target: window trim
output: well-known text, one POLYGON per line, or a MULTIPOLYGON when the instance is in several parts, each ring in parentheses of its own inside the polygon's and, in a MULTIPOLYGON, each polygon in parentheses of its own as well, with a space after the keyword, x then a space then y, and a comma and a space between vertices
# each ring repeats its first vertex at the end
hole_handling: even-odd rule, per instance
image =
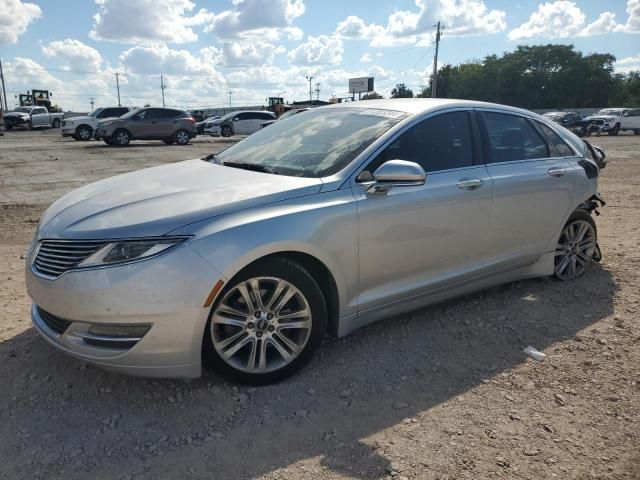
POLYGON ((487 166, 492 165, 514 164, 519 163, 546 160, 557 158, 551 156, 551 151, 548 143, 545 137, 531 123, 532 117, 520 113, 488 108, 475 108, 475 110, 481 114, 478 117, 483 130, 484 144, 483 151, 485 155, 484 161, 487 166), (527 159, 513 160, 502 162, 493 162, 493 157, 491 149, 491 143, 484 115, 485 111, 487 113, 494 113, 513 116, 523 118, 540 138, 546 146, 547 150, 547 157, 543 157, 527 159))
POLYGON ((549 158, 553 159, 574 157, 577 156, 575 151, 562 137, 562 136, 548 125, 535 119, 529 119, 529 121, 533 126, 543 137, 546 140, 550 150, 552 146, 554 147, 554 151, 559 155, 550 157, 549 158), (537 125, 543 125, 551 130, 572 153, 571 155, 562 155, 555 149, 555 145, 551 144, 551 139, 547 138, 547 134, 537 125))
POLYGON ((412 128, 425 121, 436 116, 451 113, 462 112, 466 114, 470 132, 472 157, 472 161, 471 165, 427 172, 426 176, 479 167, 483 165, 477 157, 476 140, 474 136, 474 128, 472 116, 473 109, 468 107, 458 107, 435 111, 419 117, 403 127, 372 153, 357 167, 351 175, 351 185, 361 185, 356 179, 362 171, 366 170, 368 166, 375 161, 380 154, 396 140, 402 135, 412 128))

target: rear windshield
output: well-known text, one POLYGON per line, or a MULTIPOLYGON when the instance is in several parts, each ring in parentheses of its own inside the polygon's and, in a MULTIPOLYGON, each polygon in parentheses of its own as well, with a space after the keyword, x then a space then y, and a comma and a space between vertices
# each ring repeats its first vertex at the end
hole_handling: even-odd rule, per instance
POLYGON ((345 167, 372 143, 394 125, 408 116, 405 112, 379 109, 353 108, 319 108, 305 112, 303 115, 294 115, 276 122, 268 128, 259 131, 216 156, 217 162, 246 163, 267 168, 284 175, 319 178, 332 175, 345 167))

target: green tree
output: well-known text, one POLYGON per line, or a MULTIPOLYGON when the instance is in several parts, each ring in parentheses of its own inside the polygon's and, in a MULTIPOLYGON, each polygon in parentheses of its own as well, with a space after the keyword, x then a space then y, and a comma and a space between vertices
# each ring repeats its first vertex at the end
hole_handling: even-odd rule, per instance
POLYGON ((361 101, 362 100, 383 99, 384 97, 376 92, 375 91, 373 92, 367 93, 361 97, 361 101))
POLYGON ((407 87, 404 83, 399 83, 391 90, 391 98, 412 98, 413 94, 412 90, 407 87))

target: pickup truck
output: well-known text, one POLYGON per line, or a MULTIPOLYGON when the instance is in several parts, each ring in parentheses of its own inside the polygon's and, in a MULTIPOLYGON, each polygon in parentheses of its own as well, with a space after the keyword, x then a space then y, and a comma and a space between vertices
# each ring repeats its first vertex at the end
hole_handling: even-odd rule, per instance
POLYGON ((99 122, 109 118, 117 118, 133 110, 129 107, 104 107, 96 109, 87 115, 63 119, 61 133, 62 137, 70 137, 80 141, 86 141, 92 138, 99 122))
POLYGON ((633 131, 635 135, 640 135, 640 109, 618 108, 609 108, 601 110, 588 118, 584 119, 597 125, 599 131, 615 136, 621 131, 633 131))
POLYGON ((14 111, 4 114, 4 125, 7 131, 17 127, 22 127, 30 130, 37 127, 46 127, 59 128, 64 117, 64 113, 49 113, 46 107, 25 107, 17 107, 14 111))

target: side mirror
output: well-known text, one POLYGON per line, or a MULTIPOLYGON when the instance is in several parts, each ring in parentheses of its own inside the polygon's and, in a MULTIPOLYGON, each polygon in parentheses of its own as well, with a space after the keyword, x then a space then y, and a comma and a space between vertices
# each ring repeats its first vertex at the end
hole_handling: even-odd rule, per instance
POLYGON ((419 186, 425 184, 426 178, 426 173, 418 163, 395 159, 386 162, 376 169, 373 174, 374 182, 366 191, 370 194, 385 194, 393 187, 419 186))
POLYGON ((626 117, 630 116, 630 112, 628 111, 626 111, 621 114, 623 115, 621 116, 626 117))

